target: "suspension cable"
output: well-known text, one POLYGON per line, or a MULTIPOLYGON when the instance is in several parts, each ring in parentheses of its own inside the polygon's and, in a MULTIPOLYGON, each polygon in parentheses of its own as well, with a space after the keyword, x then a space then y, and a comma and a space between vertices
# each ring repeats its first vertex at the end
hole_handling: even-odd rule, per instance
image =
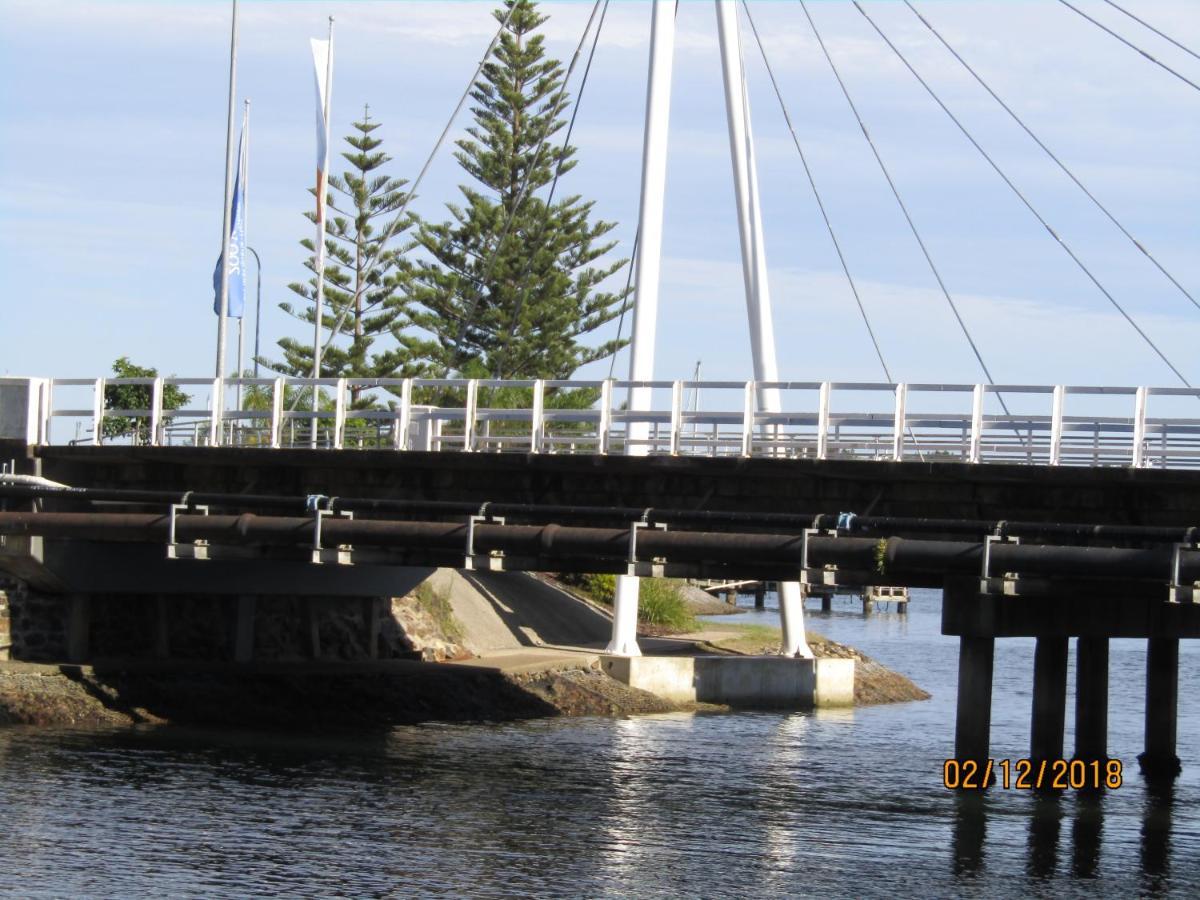
POLYGON ((604 0, 596 0, 589 18, 561 83, 551 110, 547 116, 532 164, 526 169, 519 189, 500 235, 487 260, 480 278, 472 279, 475 283, 474 295, 465 316, 459 317, 460 325, 445 372, 449 373, 451 361, 456 357, 467 329, 482 297, 482 291, 490 278, 500 252, 516 221, 517 212, 525 201, 534 172, 539 166, 548 143, 548 138, 555 119, 561 110, 566 97, 566 89, 573 71, 580 57, 588 35, 604 0))
POLYGON ((1200 55, 1183 44, 1139 17, 1120 6, 1112 0, 1103 0, 1109 5, 1116 9, 1123 14, 1190 55, 1196 59, 1200 59, 1200 55))
POLYGON ((889 383, 895 383, 886 362, 856 285, 827 212, 781 91, 758 31, 753 19, 748 17, 749 23, 786 123, 800 157, 801 162, 828 233, 832 242, 877 356, 889 383))
MULTIPOLYGON (((603 6, 577 93, 564 139, 558 154, 553 176, 546 200, 547 216, 543 219, 534 246, 539 244, 548 226, 550 210, 559 179, 562 173, 567 151, 581 105, 584 93, 609 5, 609 0, 603 0, 603 6)), ((517 327, 521 310, 530 292, 527 280, 533 265, 533 253, 529 252, 525 264, 517 282, 522 286, 522 292, 514 309, 512 321, 503 341, 504 346, 512 339, 517 327)), ((498 358, 494 377, 501 378, 500 363, 498 358)))
POLYGON ((1177 78, 1195 89, 1200 90, 1200 85, 1181 74, 1132 42, 1086 13, 1066 0, 1058 0, 1062 4, 1135 51, 1151 62, 1157 65, 1177 78))
POLYGON ((1017 114, 963 58, 948 42, 943 36, 908 0, 904 0, 905 4, 926 27, 1025 132, 1074 183, 1084 194, 1151 262, 1193 305, 1200 309, 1200 303, 1158 260, 1139 240, 1132 235, 1107 207, 1103 205, 1100 201, 1062 161, 1026 124, 1017 114))
MULTIPOLYGON (((406 193, 404 199, 395 216, 389 223, 375 244, 375 250, 369 253, 363 266, 364 271, 376 262, 386 243, 398 227, 410 202, 416 195, 419 187, 441 147, 460 111, 507 26, 516 8, 515 4, 510 6, 499 27, 485 51, 465 88, 411 187, 406 193)), ((350 308, 348 303, 341 313, 323 347, 323 351, 329 349, 344 323, 350 308)), ((369 309, 376 304, 369 304, 364 309, 369 309)))
MULTIPOLYGON (((799 1, 819 45, 857 122, 926 261, 936 281, 989 384, 995 384, 994 379, 935 263, 890 173, 853 100, 804 0, 799 1)), ((1011 415, 1002 396, 997 395, 1006 415, 1011 415)), ((750 14, 747 6, 746 10, 748 19, 750 14)))
POLYGON ((1050 225, 1014 183, 945 104, 937 94, 863 8, 859 0, 852 0, 855 7, 957 127, 1062 249, 1101 292, 1160 359, 1184 385, 1190 388, 1191 384, 1123 307, 1050 225))

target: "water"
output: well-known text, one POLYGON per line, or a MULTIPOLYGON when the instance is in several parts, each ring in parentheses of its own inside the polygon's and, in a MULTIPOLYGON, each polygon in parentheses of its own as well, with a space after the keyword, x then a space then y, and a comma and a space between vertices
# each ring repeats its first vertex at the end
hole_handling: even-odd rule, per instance
MULTIPOLYGON (((1126 786, 1097 798, 1039 798, 1024 792, 993 790, 985 797, 961 798, 941 788, 941 761, 952 747, 956 642, 938 635, 938 594, 916 591, 908 618, 886 613, 865 620, 843 600, 832 614, 811 613, 810 626, 862 649, 914 678, 935 695, 929 702, 811 714, 666 715, 625 719, 558 719, 516 724, 401 728, 381 738, 315 738, 174 730, 61 731, 12 728, 0 730, 0 798, 6 874, 0 892, 15 896, 390 896, 432 894, 483 896, 695 896, 798 895, 1044 896, 1200 894, 1200 722, 1195 699, 1200 682, 1200 653, 1186 644, 1181 656, 1179 744, 1185 770, 1170 799, 1154 797, 1137 774, 1144 645, 1114 640, 1110 751, 1128 763, 1126 786)), ((993 754, 1020 758, 1027 752, 1032 641, 997 641, 993 754)))

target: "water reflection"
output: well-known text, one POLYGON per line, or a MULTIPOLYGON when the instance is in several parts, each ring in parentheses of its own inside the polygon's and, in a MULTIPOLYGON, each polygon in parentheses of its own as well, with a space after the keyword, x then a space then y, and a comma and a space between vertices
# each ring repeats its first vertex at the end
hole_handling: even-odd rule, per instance
POLYGON ((1153 785, 1147 790, 1141 826, 1140 857, 1143 876, 1143 890, 1149 894, 1156 894, 1166 890, 1170 865, 1171 829, 1175 799, 1173 786, 1153 785))
POLYGON ((1048 792, 1035 792, 1032 797, 1032 808, 1030 812, 1027 858, 1027 871, 1032 879, 1045 879, 1054 874, 1057 868, 1058 854, 1063 813, 1061 794, 1048 792))
POLYGON ((954 797, 955 808, 951 852, 953 873, 957 878, 975 876, 981 873, 984 867, 984 850, 987 834, 987 793, 971 791, 958 793, 954 797))
POLYGON ((1100 791, 1081 792, 1076 799, 1074 809, 1074 819, 1072 825, 1072 874, 1078 878, 1094 878, 1098 872, 1104 824, 1104 793, 1100 791))

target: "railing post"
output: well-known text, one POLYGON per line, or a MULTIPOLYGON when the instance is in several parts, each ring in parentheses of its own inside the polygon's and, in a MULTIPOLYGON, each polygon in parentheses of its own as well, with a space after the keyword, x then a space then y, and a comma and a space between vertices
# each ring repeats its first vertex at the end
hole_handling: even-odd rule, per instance
POLYGON ((531 426, 530 449, 532 453, 540 453, 542 449, 544 433, 544 393, 545 387, 544 380, 539 379, 534 382, 531 415, 531 426))
POLYGON ((969 441, 968 462, 976 465, 981 462, 981 455, 983 431, 983 413, 985 389, 984 384, 976 384, 973 390, 972 401, 971 424, 969 441))
POLYGON ((273 381, 272 392, 272 405, 270 425, 270 447, 277 450, 281 445, 281 435, 284 405, 286 395, 284 378, 278 377, 273 381))
POLYGON ((1054 466, 1060 465, 1061 452, 1063 411, 1065 395, 1065 389, 1063 385, 1056 385, 1053 390, 1049 458, 1049 465, 1054 466))
POLYGON ((333 449, 343 449, 347 410, 346 409, 346 398, 347 390, 345 378, 338 378, 335 387, 335 415, 333 439, 333 449))
POLYGON ((598 424, 598 452, 602 455, 608 455, 611 429, 611 407, 613 379, 605 379, 601 386, 600 409, 600 416, 598 424))
POLYGON ((158 446, 160 442, 160 433, 162 418, 164 387, 164 378, 156 377, 152 383, 148 437, 149 446, 158 446))
POLYGON ((92 445, 102 445, 103 435, 104 399, 106 378, 99 378, 94 380, 93 409, 92 413, 93 423, 93 430, 92 445))
POLYGON ((893 451, 892 456, 894 461, 902 461, 904 457, 904 435, 906 424, 906 412, 907 384, 901 383, 895 386, 895 411, 894 418, 893 451))
POLYGON ((409 450, 409 432, 411 425, 412 378, 405 378, 401 383, 399 416, 393 422, 393 448, 398 451, 409 450))
POLYGON ((747 381, 744 390, 744 402, 741 441, 741 456, 749 458, 752 454, 752 445, 756 394, 754 381, 747 381))
POLYGON ((212 379, 209 429, 208 442, 210 446, 219 446, 220 442, 223 407, 223 400, 224 380, 222 376, 212 379))
POLYGON ((682 418, 683 388, 682 381, 677 380, 672 382, 671 419, 671 431, 669 441, 670 455, 675 456, 679 455, 682 418))
POLYGON ((473 451, 476 412, 477 408, 478 380, 470 379, 467 385, 466 399, 464 413, 464 425, 463 444, 462 448, 465 453, 473 451))
POLYGON ((1133 447, 1131 464, 1135 469, 1144 466, 1144 446, 1146 434, 1146 419, 1148 392, 1145 386, 1136 388, 1135 397, 1135 406, 1133 428, 1133 447))
POLYGON ((830 404, 830 382, 822 382, 819 391, 817 450, 817 458, 823 460, 827 458, 828 452, 828 435, 830 404))

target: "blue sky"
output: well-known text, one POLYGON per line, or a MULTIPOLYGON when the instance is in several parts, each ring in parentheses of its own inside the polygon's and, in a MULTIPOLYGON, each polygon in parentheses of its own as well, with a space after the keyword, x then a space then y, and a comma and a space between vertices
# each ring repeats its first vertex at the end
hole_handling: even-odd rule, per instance
MULTIPOLYGON (((5 0, 0 52, 5 87, 0 156, 0 237, 8 283, 0 317, 0 373, 69 377, 102 375, 121 354, 174 375, 210 375, 216 334, 210 279, 221 231, 229 2, 5 0)), ((1001 183, 846 1, 819 0, 809 6, 997 379, 1012 383, 1172 385, 1172 376, 1001 183)), ((327 15, 337 16, 333 111, 335 148, 368 101, 396 177, 414 178, 494 29, 490 3, 286 2, 243 0, 237 96, 253 101, 247 234, 263 260, 263 355, 280 335, 306 332, 277 308, 302 270, 314 158, 312 73, 307 38, 324 36, 327 15)), ((1189 290, 1200 296, 1200 95, 1052 0, 920 0, 918 7, 1189 290)), ((813 40, 797 2, 753 0, 750 5, 894 375, 906 381, 975 382, 979 373, 813 40)), ((679 10, 656 376, 688 377, 698 359, 706 378, 744 379, 751 373, 713 5, 693 0, 679 10)), ((1200 383, 1200 314, 1078 192, 899 3, 873 0, 866 7, 1057 229, 1193 383, 1200 383)), ((879 380, 879 373, 759 58, 743 22, 782 378, 799 380, 879 380)), ((624 256, 635 228, 651 6, 643 0, 613 0, 574 136, 580 163, 559 188, 595 199, 597 215, 614 221, 624 256)), ((1135 12, 1193 48, 1200 49, 1200 7, 1192 0, 1138 0, 1135 12)), ((1200 81, 1200 63, 1095 0, 1079 3, 1188 77, 1200 81)), ((591 3, 544 3, 548 48, 565 62, 577 43, 591 3)), ((456 163, 443 151, 414 208, 438 219, 461 179, 456 163)), ((581 373, 602 377, 608 364, 581 373)))

